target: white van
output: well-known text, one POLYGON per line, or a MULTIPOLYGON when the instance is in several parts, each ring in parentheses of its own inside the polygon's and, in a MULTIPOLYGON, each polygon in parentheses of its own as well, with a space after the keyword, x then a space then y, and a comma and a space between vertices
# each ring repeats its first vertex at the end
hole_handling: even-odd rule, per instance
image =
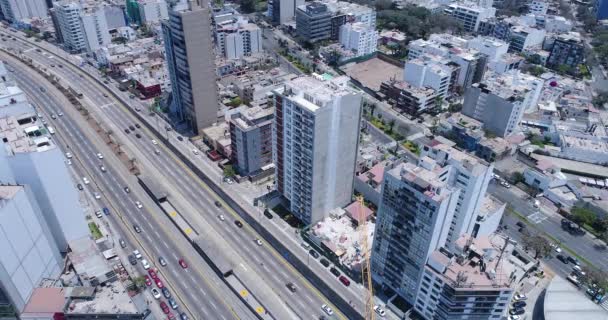
POLYGON ((53 127, 49 126, 50 127, 47 127, 50 134, 54 135, 55 133, 55 129, 53 127))

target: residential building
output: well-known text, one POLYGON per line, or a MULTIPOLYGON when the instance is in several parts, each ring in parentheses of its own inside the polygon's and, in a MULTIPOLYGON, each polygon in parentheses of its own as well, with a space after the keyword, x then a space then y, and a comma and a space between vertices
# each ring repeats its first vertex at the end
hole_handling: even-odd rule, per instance
POLYGON ((114 24, 118 24, 124 26, 124 18, 121 9, 113 6, 97 5, 93 3, 88 3, 82 4, 78 2, 70 0, 65 0, 60 2, 56 2, 51 12, 57 33, 61 35, 57 36, 63 41, 63 45, 66 50, 72 53, 94 52, 100 48, 111 43, 110 29, 106 17, 106 11, 111 18, 114 24), (117 19, 115 9, 119 10, 117 19))
POLYGON ((111 43, 111 39, 108 26, 104 6, 100 7, 85 7, 81 13, 80 18, 82 26, 82 30, 84 33, 84 38, 86 39, 87 49, 88 52, 92 52, 111 43))
POLYGON ((55 24, 56 32, 63 41, 63 46, 68 52, 75 53, 87 51, 87 41, 80 18, 82 8, 80 4, 75 2, 64 0, 66 1, 56 2, 51 10, 51 13, 55 24))
POLYGON ((518 25, 511 27, 510 31, 509 42, 510 43, 509 50, 512 52, 523 52, 538 48, 541 48, 547 32, 543 29, 539 29, 534 27, 518 25))
POLYGON ((544 1, 537 0, 533 0, 527 4, 530 13, 536 15, 546 15, 549 7, 549 3, 544 1))
POLYGON ((122 7, 117 5, 109 4, 105 4, 100 6, 104 13, 105 17, 106 29, 112 32, 122 27, 126 27, 127 23, 124 11, 122 7))
POLYGON ((608 0, 597 0, 595 3, 595 9, 597 20, 603 20, 608 19, 608 0))
POLYGON ((21 21, 25 19, 36 18, 43 18, 48 17, 48 8, 46 0, 0 0, 0 9, 5 20, 12 23, 21 21))
POLYGON ((370 55, 376 52, 378 40, 378 33, 375 28, 375 26, 371 26, 362 22, 357 22, 353 23, 348 23, 341 26, 340 31, 340 43, 345 49, 353 52, 356 57, 370 55))
POLYGON ((409 82, 395 80, 382 82, 380 89, 380 93, 386 100, 389 104, 411 116, 416 116, 422 113, 430 111, 437 107, 437 91, 430 87, 417 87, 408 83, 409 82))
POLYGON ((307 41, 311 43, 323 40, 326 40, 330 38, 332 13, 328 9, 326 5, 320 2, 312 2, 297 7, 296 12, 296 34, 303 41, 307 41))
POLYGON ((354 23, 361 22, 369 26, 374 30, 376 26, 376 13, 374 9, 367 6, 343 1, 329 0, 322 2, 329 7, 327 8, 332 12, 330 38, 332 40, 339 40, 341 26, 347 23, 354 23))
POLYGON ((496 9, 492 7, 484 7, 472 2, 460 2, 451 4, 445 9, 445 12, 450 15, 463 24, 464 30, 468 32, 477 32, 479 28, 480 21, 488 18, 495 17, 496 9))
POLYGON ((544 21, 543 26, 547 33, 564 33, 571 32, 573 27, 572 21, 562 16, 546 15, 544 21))
POLYGON ((406 62, 404 69, 404 76, 403 80, 415 88, 432 88, 436 93, 436 97, 444 99, 448 97, 448 92, 450 89, 454 78, 457 73, 457 69, 451 66, 444 64, 437 59, 430 60, 414 59, 406 62))
POLYGON ((217 121, 219 105, 217 89, 215 80, 215 68, 210 16, 209 8, 191 2, 190 7, 186 5, 177 5, 170 11, 170 19, 162 23, 163 34, 165 46, 166 61, 170 75, 172 90, 172 98, 170 112, 180 121, 188 125, 192 132, 197 133, 217 121))
POLYGON ((420 166, 431 158, 441 181, 443 181, 454 190, 460 190, 457 203, 452 213, 451 223, 446 237, 444 246, 450 250, 453 249, 455 241, 461 234, 466 233, 477 236, 479 225, 476 226, 478 215, 483 204, 488 185, 492 177, 493 168, 493 164, 488 164, 478 158, 456 149, 449 145, 435 141, 428 145, 423 146, 420 155, 420 166))
POLYGON ((215 33, 216 37, 216 43, 218 47, 218 53, 222 54, 227 59, 238 59, 245 56, 249 56, 263 52, 262 45, 262 31, 256 24, 248 22, 247 20, 239 16, 236 20, 228 20, 217 24, 215 33))
POLYGON ((245 108, 240 111, 230 115, 230 125, 231 151, 232 160, 239 175, 255 177, 266 172, 274 171, 272 159, 272 124, 274 116, 274 108, 269 108, 263 109, 259 107, 245 108))
POLYGON ((168 20, 168 8, 167 3, 163 0, 139 0, 138 4, 139 16, 141 23, 146 24, 152 24, 159 23, 164 20, 168 20))
POLYGON ((361 95, 349 87, 348 77, 339 77, 326 81, 304 75, 285 83, 284 87, 274 91, 275 120, 273 126, 273 158, 276 168, 276 182, 278 191, 289 203, 288 207, 293 214, 305 224, 312 224, 326 217, 330 210, 339 207, 343 207, 351 201, 359 135, 361 112, 361 95))
POLYGON ((470 48, 474 49, 487 56, 487 65, 488 69, 496 73, 501 74, 513 70, 518 69, 520 64, 524 61, 523 57, 513 54, 508 53, 509 45, 507 42, 490 37, 484 36, 479 36, 468 41, 467 46, 470 48))
POLYGON ((465 91, 464 103, 462 113, 467 116, 471 117, 482 122, 487 130, 500 137, 509 136, 515 132, 523 116, 524 111, 537 105, 543 85, 541 80, 533 76, 522 74, 517 71, 511 71, 501 75, 491 74, 487 79, 480 83, 476 83, 465 91))
POLYGON ((478 238, 463 234, 457 241, 452 253, 442 249, 432 252, 423 268, 423 277, 418 291, 414 309, 426 319, 450 320, 455 319, 500 319, 506 317, 509 304, 514 292, 514 284, 516 279, 513 275, 516 267, 511 261, 511 254, 513 245, 499 235, 494 235, 478 238))
POLYGON ((279 25, 286 24, 293 21, 295 17, 296 13, 296 9, 300 6, 304 5, 304 0, 272 0, 268 2, 268 12, 271 19, 273 25, 279 25))
POLYGON ((575 32, 571 32, 566 34, 562 34, 557 37, 554 42, 547 62, 547 67, 555 69, 559 69, 563 65, 575 70, 585 60, 584 49, 584 43, 581 38, 579 33, 575 32))
POLYGON ((441 180, 433 166, 432 161, 427 161, 421 167, 408 163, 401 164, 390 170, 386 170, 384 176, 380 204, 378 210, 371 257, 371 264, 372 276, 377 284, 390 288, 412 305, 416 302, 417 293, 423 274, 423 266, 432 252, 440 248, 445 243, 460 190, 452 190, 446 182, 441 180))
POLYGON ((125 6, 125 10, 126 14, 129 24, 132 24, 141 25, 142 21, 141 22, 140 10, 139 5, 141 0, 126 0, 125 6))

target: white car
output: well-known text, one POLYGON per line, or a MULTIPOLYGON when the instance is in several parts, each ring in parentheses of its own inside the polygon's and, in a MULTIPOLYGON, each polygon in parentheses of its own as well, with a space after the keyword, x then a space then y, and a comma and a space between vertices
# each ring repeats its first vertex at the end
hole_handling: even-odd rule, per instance
POLYGON ((66 152, 65 154, 67 159, 71 159, 73 157, 71 153, 70 152, 66 152))
POLYGON ((153 140, 150 141, 154 144, 152 145, 158 145, 158 142, 157 141, 153 139, 153 140))
POLYGON ((557 253, 561 253, 562 251, 563 250, 559 247, 557 246, 556 245, 555 250, 557 253))
POLYGON ((331 315, 333 315, 333 311, 330 307, 325 304, 324 305, 323 303, 322 308, 326 314, 331 315))
POLYGON ((517 301, 523 301, 527 300, 527 296, 524 294, 517 294, 514 296, 514 300, 517 301))
POLYGON ((521 318, 520 316, 516 315, 510 315, 509 318, 509 320, 520 320, 521 318))
POLYGON ((67 159, 66 162, 67 165, 71 165, 72 163, 73 162, 69 159, 67 159))
POLYGON ((102 198, 101 197, 100 193, 96 192, 94 192, 94 198, 98 200, 102 198))
POLYGON ((97 153, 96 155, 98 159, 103 159, 104 158, 102 154, 101 153, 97 153))
POLYGON ((83 177, 83 181, 85 185, 88 185, 90 182, 88 178, 87 177, 83 177))
POLYGON ((261 240, 256 238, 255 241, 258 246, 262 246, 262 244, 263 244, 261 240))
POLYGON ((101 211, 95 211, 95 213, 96 217, 101 219, 103 217, 101 211))
POLYGON ((142 259, 142 255, 141 254, 138 250, 134 250, 133 253, 134 256, 138 259, 142 259))
POLYGON ((150 265, 146 259, 142 259, 142 261, 141 262, 144 269, 147 270, 150 268, 150 265))
POLYGON ((155 299, 160 299, 161 297, 161 295, 158 289, 156 288, 152 288, 151 291, 152 294, 155 299))
POLYGON ((106 170, 105 166, 101 165, 100 168, 100 169, 102 172, 106 172, 106 170))
POLYGON ((135 201, 135 204, 138 209, 144 208, 143 207, 143 206, 140 201, 135 201))
POLYGON ((192 152, 196 155, 200 154, 198 153, 200 152, 196 149, 192 149, 192 152))
POLYGON ((222 221, 225 221, 225 218, 223 214, 221 214, 217 217, 222 221))
POLYGON ((375 305, 373 308, 376 313, 382 317, 384 317, 386 313, 385 312, 379 305, 375 305))

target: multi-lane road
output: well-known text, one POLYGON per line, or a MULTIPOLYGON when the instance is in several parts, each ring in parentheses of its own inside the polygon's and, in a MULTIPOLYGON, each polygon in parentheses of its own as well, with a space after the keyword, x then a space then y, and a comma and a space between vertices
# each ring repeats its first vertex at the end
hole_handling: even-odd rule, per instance
MULTIPOLYGON (((218 198, 173 155, 160 144, 154 145, 151 141, 155 137, 143 127, 135 131, 142 138, 135 137, 135 132, 125 133, 126 129, 138 122, 105 88, 84 77, 77 70, 64 64, 63 68, 58 68, 58 58, 44 52, 39 52, 32 46, 22 42, 11 41, 11 46, 51 70, 51 64, 57 65, 53 71, 61 80, 84 93, 84 99, 95 105, 101 120, 110 125, 115 133, 122 141, 127 149, 131 150, 144 170, 153 171, 156 177, 179 201, 186 219, 198 230, 214 230, 219 233, 230 249, 236 251, 243 262, 242 266, 243 270, 259 276, 261 284, 270 288, 278 303, 291 311, 294 318, 318 318, 322 313, 320 306, 325 303, 332 304, 322 295, 305 279, 285 262, 273 249, 266 245, 258 246, 253 240, 258 237, 250 228, 239 229, 231 222, 235 218, 226 211, 215 208, 214 203, 218 198), (294 294, 285 287, 288 282, 294 283, 298 289, 294 294), (222 221, 217 217, 222 211, 228 221, 222 221)), ((147 239, 151 245, 160 243, 172 249, 173 242, 180 241, 178 230, 171 232, 167 230, 164 235, 145 232, 144 237, 159 237, 147 239)), ((132 201, 125 201, 121 186, 121 181, 107 181, 106 189, 117 189, 114 196, 127 206, 124 210, 138 212, 132 201)), ((150 221, 142 216, 144 230, 154 230, 167 228, 168 224, 160 225, 145 225, 150 221)), ((167 250, 163 255, 171 257, 176 250, 167 250)), ((189 294, 192 290, 184 285, 181 290, 189 294)), ((183 282, 182 278, 176 275, 177 283, 183 282)), ((154 205, 143 201, 146 207, 154 205)), ((272 311, 276 304, 267 307, 272 311)), ((217 306, 222 304, 217 301, 213 305, 217 306)), ((214 310, 212 306, 203 309, 214 310)), ((232 310, 223 310, 229 314, 232 310)), ((255 292, 256 288, 250 288, 255 292)))
MULTIPOLYGON (((86 177, 92 182, 86 185, 82 181, 76 181, 92 191, 99 192, 103 195, 99 207, 104 206, 110 208, 111 213, 107 218, 115 225, 120 226, 123 233, 120 237, 128 243, 126 250, 139 249, 160 271, 161 276, 178 301, 180 312, 185 312, 196 319, 256 319, 249 311, 216 276, 200 257, 190 249, 190 245, 182 238, 175 235, 180 234, 155 205, 136 184, 133 178, 128 176, 126 169, 113 155, 110 149, 99 139, 95 139, 95 132, 78 124, 80 115, 58 91, 41 77, 6 55, 1 56, 7 61, 19 86, 28 94, 30 100, 56 129, 55 141, 66 151, 73 154, 72 164, 82 177, 86 177), (184 269, 179 266, 178 260, 182 258, 189 262, 189 268, 184 269), (158 264, 158 257, 164 257, 169 263, 165 268, 158 264), (136 223, 144 231, 137 235, 132 228, 136 223), (52 121, 50 115, 61 112, 65 115, 52 121), (141 210, 134 204, 138 199, 144 206, 141 210), (97 153, 104 155, 103 159, 98 158, 97 153), (128 185, 130 193, 124 191, 128 185), (105 172, 100 169, 103 163, 105 172)), ((140 268, 141 274, 146 273, 140 268)))

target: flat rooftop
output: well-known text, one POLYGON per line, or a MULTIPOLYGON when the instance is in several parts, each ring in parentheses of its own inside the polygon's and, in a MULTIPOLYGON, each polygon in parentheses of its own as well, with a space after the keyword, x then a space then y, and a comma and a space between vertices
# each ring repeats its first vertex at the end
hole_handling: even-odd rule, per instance
POLYGON ((540 79, 533 76, 521 73, 518 71, 512 71, 501 74, 490 73, 482 83, 472 85, 480 88, 484 88, 505 99, 514 98, 523 98, 527 92, 534 88, 534 81, 538 80, 540 85, 540 79))
POLYGON ((448 192, 452 192, 447 187, 446 182, 441 181, 437 172, 428 170, 410 163, 403 163, 390 170, 389 169, 388 174, 404 181, 411 185, 415 185, 423 190, 424 195, 438 202, 442 201, 445 197, 446 192, 441 192, 444 190, 448 192))
MULTIPOLYGON (((137 314, 138 310, 129 296, 124 286, 118 281, 108 283, 104 286, 97 286, 95 289, 92 297, 86 296, 82 296, 77 291, 75 297, 68 292, 66 296, 73 296, 70 300, 69 305, 65 311, 68 314, 137 314), (82 298, 78 298, 79 294, 82 298)), ((73 290, 80 289, 78 288, 70 288, 73 290)))
POLYGON ((288 96, 292 100, 296 102, 301 106, 312 112, 324 107, 331 106, 331 102, 337 97, 355 94, 354 90, 346 86, 346 77, 337 77, 330 80, 322 80, 309 76, 301 76, 285 83, 281 94, 288 96))
POLYGON ((394 65, 377 58, 373 58, 359 63, 349 63, 341 67, 344 72, 353 79, 359 81, 364 86, 375 91, 379 91, 382 82, 389 81, 392 79, 403 79, 403 67, 394 65))
POLYGON ((13 154, 20 153, 41 152, 55 148, 55 144, 53 143, 45 126, 37 122, 36 115, 31 112, 25 112, 21 115, 17 116, 4 116, 0 118, 0 137, 5 140, 5 144, 13 154))
POLYGON ((549 285, 546 290, 544 301, 544 315, 545 319, 556 320, 569 320, 573 319, 580 320, 608 320, 608 312, 593 302, 581 291, 565 279, 559 276, 555 276, 549 285))

